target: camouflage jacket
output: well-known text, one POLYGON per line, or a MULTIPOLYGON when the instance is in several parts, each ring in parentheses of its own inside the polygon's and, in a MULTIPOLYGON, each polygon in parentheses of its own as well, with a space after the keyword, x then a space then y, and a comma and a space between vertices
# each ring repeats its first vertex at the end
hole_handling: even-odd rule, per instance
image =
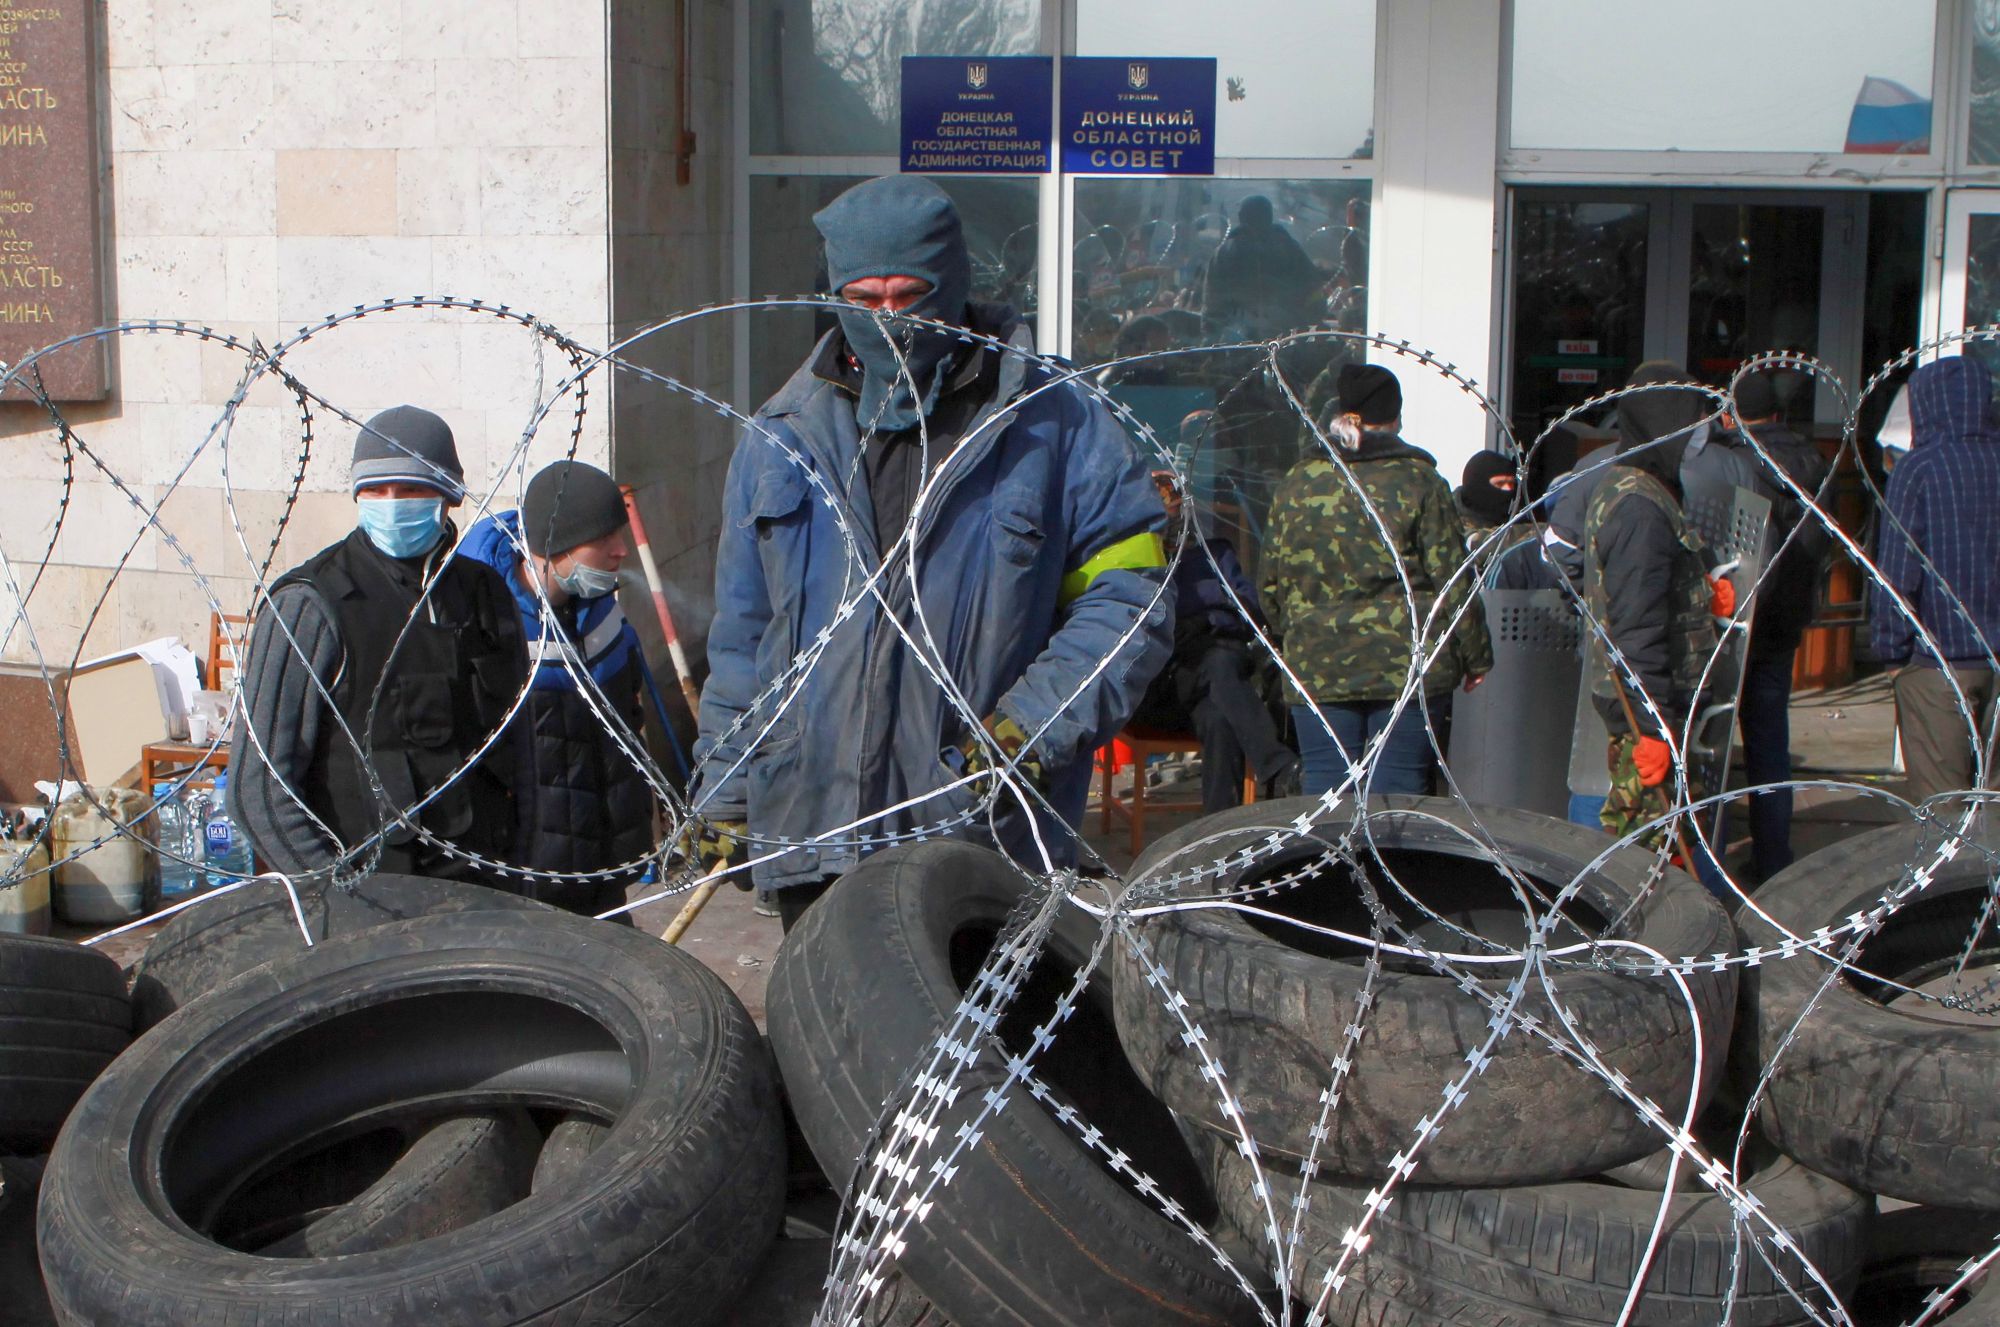
MULTIPOLYGON (((1718 640, 1709 611, 1710 591, 1701 543, 1672 493, 1654 476, 1630 465, 1612 468, 1592 496, 1584 527, 1585 572, 1584 597, 1592 622, 1603 625, 1650 699, 1676 724, 1685 718, 1699 689, 1699 681, 1718 640)), ((1627 731, 1620 691, 1622 683, 1645 730, 1657 728, 1640 705, 1631 674, 1615 674, 1602 637, 1586 629, 1586 677, 1611 733, 1627 731)))
MULTIPOLYGON (((1344 454, 1353 481, 1327 457, 1310 458, 1293 468, 1280 485, 1271 509, 1262 566, 1262 598, 1288 662, 1318 703, 1387 700, 1399 695, 1408 677, 1419 632, 1429 630, 1425 650, 1433 649, 1439 633, 1450 632, 1424 680, 1427 694, 1446 692, 1468 674, 1485 673, 1493 661, 1484 615, 1468 575, 1458 575, 1468 556, 1452 493, 1427 454, 1393 437, 1370 434, 1356 451, 1344 454), (1371 504, 1393 542, 1388 544, 1367 506, 1371 504), (1433 610, 1448 585, 1447 605, 1433 616, 1433 610), (1398 569, 1407 573, 1411 593, 1407 595, 1398 569)), ((1307 702, 1287 683, 1288 701, 1307 702)))

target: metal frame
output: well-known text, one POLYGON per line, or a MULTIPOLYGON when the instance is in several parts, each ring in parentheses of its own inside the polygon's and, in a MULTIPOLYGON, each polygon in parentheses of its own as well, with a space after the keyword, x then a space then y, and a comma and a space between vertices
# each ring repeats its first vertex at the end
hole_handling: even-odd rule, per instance
MULTIPOLYGON (((735 215, 732 227, 734 299, 749 299, 749 255, 752 225, 748 210, 750 176, 876 175, 897 173, 900 162, 892 155, 817 156, 749 154, 749 97, 747 76, 750 41, 749 5, 735 6, 735 155, 746 167, 734 173, 735 215)), ((1038 339, 1041 352, 1067 356, 1072 352, 1073 266, 1067 259, 1074 245, 1075 176, 1054 169, 1037 178, 1040 237, 1037 273, 1040 302, 1038 339)), ((1387 25, 1380 19, 1379 4, 1375 32, 1374 87, 1376 154, 1373 158, 1297 158, 1217 157, 1213 179, 1371 180, 1371 216, 1380 203, 1380 158, 1383 150, 1382 99, 1387 25)), ((1057 56, 1055 96, 1060 99, 1061 55, 1075 53, 1075 7, 1089 0, 1042 0, 1039 51, 1057 56)), ((749 393, 747 319, 737 322, 734 389, 740 406, 749 393)), ((1141 180, 1190 178, 1167 175, 1120 175, 1119 179, 1141 180)), ((1021 179, 1013 175, 990 178, 1021 179)))
POLYGON ((1950 190, 1946 198, 1941 282, 1937 310, 1937 333, 1942 334, 1963 329, 1969 253, 1969 222, 1974 216, 2000 215, 2000 187, 1950 190))
POLYGON ((1807 180, 1817 187, 1859 189, 1919 185, 1962 163, 1959 89, 1967 85, 1961 74, 1969 68, 1968 44, 1954 40, 1964 29, 1963 0, 1935 0, 1932 77, 1933 129, 1929 153, 1892 156, 1799 152, 1722 152, 1666 150, 1516 149, 1511 146, 1514 0, 1504 0, 1498 166, 1504 183, 1661 184, 1699 180, 1752 187, 1797 185, 1807 180))

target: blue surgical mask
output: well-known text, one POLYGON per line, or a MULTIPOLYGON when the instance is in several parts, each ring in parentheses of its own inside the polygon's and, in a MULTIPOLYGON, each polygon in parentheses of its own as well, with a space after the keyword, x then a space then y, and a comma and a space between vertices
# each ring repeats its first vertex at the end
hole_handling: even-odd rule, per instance
POLYGON ((358 525, 378 550, 388 557, 400 559, 418 556, 433 548, 443 532, 443 502, 441 498, 364 498, 358 500, 358 525))
POLYGON ((570 596, 580 599, 592 599, 612 592, 617 588, 619 579, 616 572, 587 566, 580 563, 575 565, 569 573, 559 574, 555 577, 556 583, 570 596))

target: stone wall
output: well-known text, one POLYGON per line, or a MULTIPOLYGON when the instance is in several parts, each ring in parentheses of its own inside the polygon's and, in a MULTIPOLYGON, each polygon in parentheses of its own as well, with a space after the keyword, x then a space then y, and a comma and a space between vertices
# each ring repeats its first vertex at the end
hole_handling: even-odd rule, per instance
MULTIPOLYGON (((272 346, 328 314, 385 297, 450 294, 508 304, 549 321, 591 347, 606 344, 611 317, 607 0, 102 0, 105 239, 109 317, 182 319, 272 346)), ((79 438, 161 521, 226 610, 246 609, 302 449, 299 405, 268 377, 250 391, 227 433, 203 444, 241 379, 244 355, 187 335, 121 336, 112 347, 113 390, 106 401, 65 407, 79 438)), ((522 475, 569 446, 570 411, 560 408, 519 456, 535 400, 569 369, 556 354, 538 364, 533 334, 487 316, 425 309, 372 315, 314 336, 286 358, 288 369, 330 404, 358 417, 406 400, 438 410, 454 426, 471 488, 512 506, 522 475)), ((61 534, 29 604, 34 640, 20 628, 4 644, 7 659, 89 657, 161 634, 205 641, 209 598, 188 565, 109 480, 78 455, 61 534)), ((7 448, 8 501, 0 505, 0 546, 24 589, 48 545, 64 495, 62 447, 33 404, 0 404, 0 446, 7 448)), ((354 425, 316 404, 303 489, 275 558, 281 570, 352 527, 345 477, 354 425)), ((611 458, 609 394, 595 382, 578 455, 603 465, 611 458)))

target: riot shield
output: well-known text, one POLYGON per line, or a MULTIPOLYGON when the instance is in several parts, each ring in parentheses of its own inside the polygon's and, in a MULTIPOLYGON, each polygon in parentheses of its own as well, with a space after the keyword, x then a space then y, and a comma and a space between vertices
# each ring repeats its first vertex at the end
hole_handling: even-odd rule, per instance
POLYGON ((1565 814, 1569 789, 1566 780, 1570 752, 1569 723, 1580 674, 1578 667, 1579 624, 1564 595, 1558 590, 1485 590, 1481 593, 1495 663, 1476 692, 1454 694, 1448 763, 1459 791, 1473 804, 1517 807, 1561 818, 1565 814))

